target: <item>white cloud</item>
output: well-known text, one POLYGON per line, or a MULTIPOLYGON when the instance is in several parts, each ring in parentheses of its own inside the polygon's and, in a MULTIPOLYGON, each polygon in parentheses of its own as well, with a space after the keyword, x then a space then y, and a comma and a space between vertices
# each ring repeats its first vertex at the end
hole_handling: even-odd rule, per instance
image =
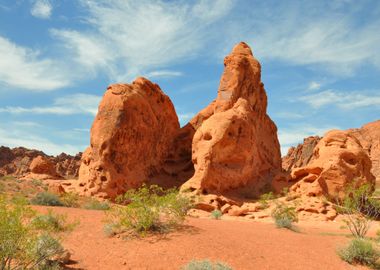
POLYGON ((63 46, 69 50, 69 54, 80 64, 95 69, 105 71, 112 80, 123 81, 130 81, 137 75, 153 73, 175 63, 184 61, 197 55, 218 33, 219 28, 216 23, 232 9, 233 1, 223 0, 214 1, 208 0, 200 1, 193 6, 187 2, 155 1, 125 1, 121 0, 105 1, 81 0, 82 5, 89 11, 86 20, 89 27, 86 31, 79 31, 71 29, 51 29, 52 36, 61 41, 63 46))
POLYGON ((354 4, 347 7, 342 7, 336 10, 333 4, 316 1, 276 2, 276 8, 271 7, 274 2, 267 1, 257 4, 255 9, 252 9, 251 20, 246 21, 239 30, 234 29, 236 36, 244 38, 250 36, 249 41, 259 59, 282 61, 289 65, 297 65, 310 66, 331 72, 336 75, 343 76, 353 75, 355 71, 362 65, 371 64, 380 68, 380 36, 378 30, 380 23, 379 17, 369 18, 364 22, 358 22, 358 6, 354 4))
POLYGON ((87 94, 74 94, 55 99, 52 106, 38 107, 31 107, 29 108, 17 106, 9 106, 0 108, 0 113, 3 112, 14 114, 30 113, 33 114, 49 114, 64 115, 81 114, 85 114, 96 115, 98 107, 101 97, 99 96, 87 94))
POLYGON ((274 115, 276 118, 287 119, 301 119, 305 117, 305 116, 299 113, 289 112, 285 112, 286 111, 282 112, 278 112, 274 113, 274 115))
POLYGON ((380 96, 379 92, 373 93, 363 91, 359 92, 350 92, 334 90, 326 90, 315 94, 303 96, 298 99, 308 104, 314 108, 320 108, 327 105, 333 105, 338 107, 342 109, 355 109, 364 107, 375 106, 380 107, 380 96))
POLYGON ((319 90, 321 87, 321 83, 314 81, 312 81, 309 83, 308 90, 319 90))
POLYGON ((35 127, 28 127, 30 128, 13 126, 12 123, 0 123, 0 145, 11 147, 17 147, 22 146, 27 148, 40 150, 50 155, 57 155, 63 152, 69 154, 74 155, 79 152, 83 152, 86 147, 87 146, 55 143, 48 139, 35 134, 35 127))
POLYGON ((69 81, 63 68, 55 62, 50 59, 40 59, 39 52, 31 49, 16 45, 9 40, 1 36, 0 37, 0 83, 13 87, 27 89, 37 91, 42 91, 53 90, 64 87, 69 85, 69 81))
POLYGON ((31 14, 35 17, 43 19, 49 19, 51 16, 53 8, 49 0, 35 0, 31 10, 31 14))
POLYGON ((183 75, 183 73, 182 72, 169 70, 156 70, 158 71, 153 71, 147 74, 146 76, 149 78, 161 78, 178 77, 183 75))
POLYGON ((179 121, 182 127, 184 125, 195 116, 195 113, 179 113, 178 115, 179 121))

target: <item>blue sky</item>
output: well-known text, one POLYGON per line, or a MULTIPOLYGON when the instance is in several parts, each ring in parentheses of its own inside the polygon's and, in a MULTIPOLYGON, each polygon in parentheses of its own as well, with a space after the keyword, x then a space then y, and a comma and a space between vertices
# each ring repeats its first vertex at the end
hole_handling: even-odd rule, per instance
POLYGON ((223 58, 235 44, 241 41, 247 42, 262 65, 262 77, 269 99, 268 113, 278 126, 283 155, 289 146, 299 143, 306 136, 323 133, 332 128, 345 129, 362 125, 380 118, 380 1, 352 0, 306 1, 203 0, 199 1, 55 0, 0 0, 0 145, 21 146, 40 149, 49 154, 58 154, 64 151, 72 154, 85 149, 89 143, 89 131, 101 97, 109 83, 130 82, 137 76, 144 76, 157 83, 172 100, 183 124, 215 98, 223 65, 223 58))

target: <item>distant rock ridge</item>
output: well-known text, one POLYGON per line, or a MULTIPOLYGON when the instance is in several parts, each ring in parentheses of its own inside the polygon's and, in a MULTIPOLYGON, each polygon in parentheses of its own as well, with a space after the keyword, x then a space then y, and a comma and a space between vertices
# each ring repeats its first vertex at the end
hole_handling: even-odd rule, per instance
POLYGON ((29 149, 22 147, 11 148, 4 146, 0 146, 0 175, 13 175, 19 177, 25 176, 32 171, 49 175, 54 177, 70 179, 79 177, 78 175, 81 159, 81 153, 79 153, 75 156, 68 155, 64 153, 54 157, 47 155, 41 151, 29 149))

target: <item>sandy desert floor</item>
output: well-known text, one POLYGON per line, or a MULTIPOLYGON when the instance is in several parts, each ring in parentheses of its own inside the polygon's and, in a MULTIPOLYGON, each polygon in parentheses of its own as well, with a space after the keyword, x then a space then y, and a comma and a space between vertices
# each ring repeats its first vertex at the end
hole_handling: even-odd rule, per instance
MULTIPOLYGON (((65 237, 64 245, 72 254, 72 262, 67 269, 168 269, 179 269, 191 260, 207 259, 225 262, 236 270, 253 269, 287 269, 292 270, 321 269, 325 270, 354 269, 368 269, 364 267, 350 265, 342 261, 336 254, 336 249, 342 246, 349 241, 349 233, 341 228, 342 223, 332 222, 303 222, 297 225, 298 232, 277 228, 270 222, 259 222, 239 220, 214 220, 207 218, 188 218, 182 228, 177 231, 162 236, 151 236, 140 239, 123 239, 115 237, 110 238, 105 235, 103 228, 104 213, 100 211, 69 208, 59 208, 53 207, 54 212, 67 214, 69 220, 79 220, 80 224, 70 234, 65 237)), ((40 211, 46 211, 46 207, 35 207, 40 211)))

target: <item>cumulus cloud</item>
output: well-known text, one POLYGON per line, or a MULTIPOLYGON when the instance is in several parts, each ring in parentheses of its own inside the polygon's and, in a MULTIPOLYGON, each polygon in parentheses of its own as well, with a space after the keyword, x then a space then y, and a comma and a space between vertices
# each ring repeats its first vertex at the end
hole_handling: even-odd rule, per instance
POLYGON ((99 96, 88 94, 80 94, 76 94, 60 97, 54 100, 52 106, 32 107, 9 106, 0 108, 0 112, 15 114, 21 114, 25 113, 34 114, 45 114, 64 115, 83 114, 96 115, 99 102, 100 102, 101 97, 99 96))
POLYGON ((35 17, 42 19, 49 19, 51 16, 53 8, 49 0, 35 0, 33 5, 31 9, 31 14, 35 17))
POLYGON ((40 57, 40 52, 35 50, 20 46, 1 36, 0 37, 0 84, 4 84, 13 87, 26 89, 36 91, 42 91, 53 90, 67 86, 71 83, 70 82, 61 66, 51 59, 45 59, 40 57))

